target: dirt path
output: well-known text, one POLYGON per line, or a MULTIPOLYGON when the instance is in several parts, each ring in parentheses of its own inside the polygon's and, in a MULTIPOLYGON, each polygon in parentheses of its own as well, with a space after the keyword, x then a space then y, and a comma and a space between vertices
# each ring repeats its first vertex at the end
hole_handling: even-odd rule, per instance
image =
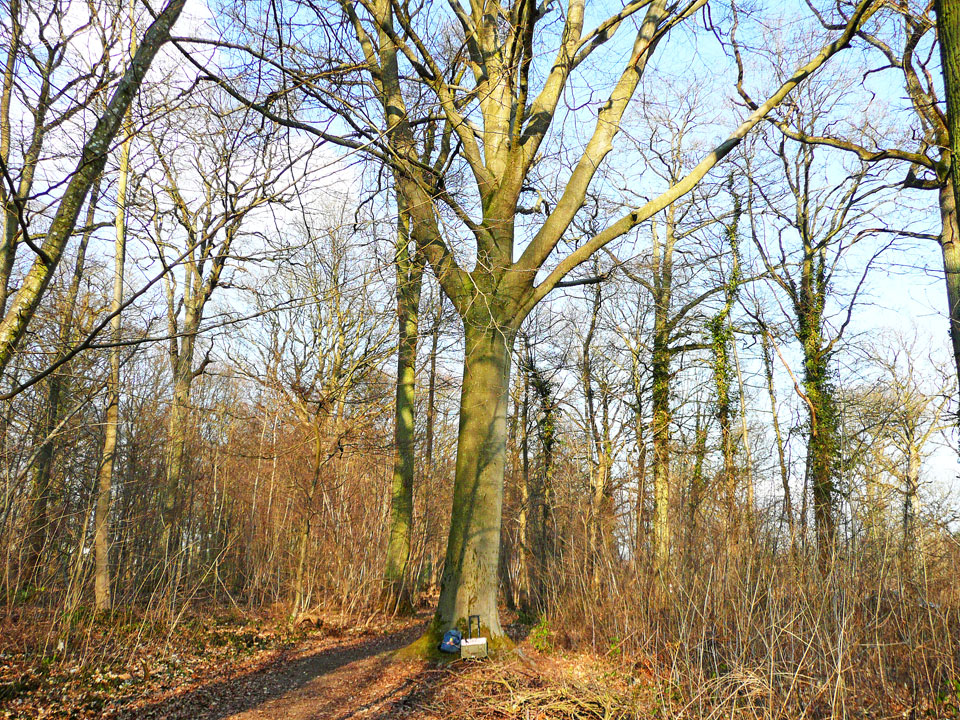
POLYGON ((350 719, 383 720, 396 716, 404 696, 430 669, 430 665, 421 661, 403 662, 393 661, 389 653, 414 640, 424 628, 419 624, 389 634, 343 639, 326 638, 314 640, 278 655, 260 667, 245 674, 211 682, 173 696, 126 710, 118 716, 125 720, 137 718, 208 720, 344 720, 350 719))

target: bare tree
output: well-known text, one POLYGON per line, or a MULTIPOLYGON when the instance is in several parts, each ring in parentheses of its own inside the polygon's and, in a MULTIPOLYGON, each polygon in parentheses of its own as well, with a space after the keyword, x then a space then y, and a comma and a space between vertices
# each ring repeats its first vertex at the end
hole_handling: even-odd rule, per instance
MULTIPOLYGON (((28 225, 22 220, 22 208, 17 209, 18 229, 25 244, 30 245, 36 257, 0 323, 0 370, 5 369, 37 308, 70 239, 87 195, 104 168, 110 146, 122 125, 126 112, 156 55, 169 38, 171 30, 183 8, 186 0, 169 0, 147 29, 129 66, 116 87, 110 100, 87 139, 75 170, 66 182, 49 227, 40 246, 33 244, 28 225)), ((4 181, 9 178, 4 162, 4 181)), ((10 216, 8 203, 6 215, 10 216)))
POLYGON ((176 524, 180 506, 179 493, 186 469, 185 445, 189 426, 192 387, 195 379, 203 374, 212 358, 209 350, 198 363, 197 350, 207 307, 217 288, 226 280, 224 273, 229 261, 237 256, 244 237, 260 232, 253 225, 258 212, 281 200, 289 187, 304 176, 301 155, 291 156, 247 113, 233 114, 215 90, 202 96, 203 106, 186 107, 167 117, 165 130, 151 132, 149 140, 161 172, 156 182, 162 187, 152 215, 159 259, 166 271, 163 277, 167 308, 168 356, 172 381, 172 394, 167 438, 166 475, 161 506, 162 546, 166 565, 176 558, 176 524))
MULTIPOLYGON (((875 0, 863 0, 837 20, 841 31, 798 68, 722 142, 665 192, 620 216, 568 254, 555 257, 621 127, 622 120, 655 51, 669 31, 701 10, 705 0, 670 5, 660 0, 637 0, 587 31, 583 0, 568 2, 557 32, 549 32, 551 9, 524 2, 494 6, 429 3, 425 6, 381 0, 344 1, 330 7, 298 2, 298 24, 308 17, 323 28, 333 20, 350 27, 356 42, 338 45, 320 55, 354 58, 359 76, 351 87, 372 89, 372 98, 341 94, 344 84, 340 77, 327 89, 310 74, 316 66, 290 57, 297 42, 280 41, 269 55, 259 46, 249 50, 283 75, 279 86, 253 99, 221 77, 218 81, 239 101, 273 119, 353 149, 369 152, 390 167, 397 193, 410 217, 410 232, 463 321, 466 342, 453 514, 437 616, 421 647, 432 647, 438 635, 470 614, 479 614, 494 644, 502 635, 496 604, 511 350, 519 327, 531 310, 572 271, 603 247, 648 220, 695 187, 787 94, 847 45, 861 23, 876 10, 875 0), (529 241, 515 260, 517 220, 532 168, 538 163, 566 92, 573 92, 575 71, 642 12, 632 49, 597 116, 591 133, 564 185, 558 202, 530 233, 529 241), (441 130, 419 137, 408 109, 420 105, 421 90, 431 98, 441 130), (305 112, 294 118, 291 108, 337 110, 354 136, 333 133, 305 112), (471 250, 456 245, 442 222, 449 214, 473 239, 471 250), (452 192, 452 166, 464 167, 472 183, 455 196, 452 192), (454 25, 450 34, 436 38, 438 12, 445 12, 454 25), (556 58, 550 65, 536 60, 546 50, 556 58)), ((291 28, 278 22, 275 30, 282 38, 291 28)), ((593 104, 572 103, 592 114, 593 104)))
MULTIPOLYGON (((856 243, 872 234, 863 227, 873 216, 883 184, 872 177, 866 164, 858 162, 841 181, 832 182, 825 175, 813 144, 799 144, 782 137, 773 143, 780 167, 780 181, 761 176, 747 160, 751 189, 747 208, 753 240, 771 280, 787 299, 790 312, 791 333, 801 349, 803 358, 802 389, 797 388, 808 411, 807 462, 806 476, 811 488, 820 564, 827 565, 835 549, 836 529, 835 507, 840 449, 840 429, 833 359, 873 263, 885 246, 881 246, 865 264, 847 297, 841 301, 838 273, 843 258, 856 243), (773 226, 765 230, 754 213, 754 198, 759 198, 772 215, 773 226)), ((825 121, 831 108, 821 89, 807 85, 802 112, 796 104, 794 111, 810 129, 825 121)))

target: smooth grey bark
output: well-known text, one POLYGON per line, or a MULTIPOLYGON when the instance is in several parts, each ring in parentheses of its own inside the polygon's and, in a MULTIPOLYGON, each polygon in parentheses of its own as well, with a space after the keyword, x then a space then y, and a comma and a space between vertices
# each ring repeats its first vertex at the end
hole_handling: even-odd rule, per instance
MULTIPOLYGON (((98 477, 98 489, 94 521, 94 545, 95 561, 94 584, 94 606, 97 611, 109 610, 112 606, 109 554, 110 540, 109 525, 114 473, 119 433, 120 379, 122 324, 122 314, 127 234, 127 191, 130 175, 130 158, 133 127, 131 110, 128 106, 123 129, 126 136, 120 150, 115 221, 115 246, 111 333, 114 344, 110 352, 110 368, 103 448, 98 477)), ((137 47, 135 12, 132 0, 129 9, 130 36, 129 53, 132 59, 137 47)))
MULTIPOLYGON (((98 488, 94 522, 94 541, 95 563, 94 586, 94 605, 96 610, 102 611, 111 609, 111 584, 109 562, 109 521, 114 470, 118 440, 120 393, 120 343, 122 336, 122 314, 127 227, 126 223, 127 193, 132 138, 128 136, 121 146, 115 222, 115 247, 111 329, 112 340, 115 344, 110 350, 110 367, 102 455, 98 475, 98 488)), ((126 127, 128 133, 133 129, 128 109, 126 127)), ((131 40, 131 52, 135 49, 135 39, 131 40)))

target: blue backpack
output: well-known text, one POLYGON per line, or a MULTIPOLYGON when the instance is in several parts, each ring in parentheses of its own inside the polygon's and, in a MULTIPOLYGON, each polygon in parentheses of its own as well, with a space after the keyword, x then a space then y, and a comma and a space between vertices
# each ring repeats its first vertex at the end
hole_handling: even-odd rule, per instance
POLYGON ((462 633, 456 629, 451 629, 445 633, 441 642, 438 647, 440 651, 451 653, 459 653, 462 637, 462 633))

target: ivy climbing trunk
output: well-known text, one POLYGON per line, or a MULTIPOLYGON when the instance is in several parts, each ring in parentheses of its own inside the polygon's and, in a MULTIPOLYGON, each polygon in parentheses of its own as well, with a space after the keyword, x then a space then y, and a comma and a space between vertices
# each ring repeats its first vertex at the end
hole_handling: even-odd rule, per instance
POLYGON ((839 453, 838 418, 834 390, 829 371, 830 356, 829 347, 823 337, 823 308, 827 293, 823 284, 823 260, 814 260, 809 254, 804 262, 803 292, 797 309, 800 341, 802 345, 804 370, 803 387, 808 407, 809 424, 807 450, 807 471, 812 496, 818 555, 821 566, 825 568, 833 554, 836 531, 834 513, 835 478, 839 453))

